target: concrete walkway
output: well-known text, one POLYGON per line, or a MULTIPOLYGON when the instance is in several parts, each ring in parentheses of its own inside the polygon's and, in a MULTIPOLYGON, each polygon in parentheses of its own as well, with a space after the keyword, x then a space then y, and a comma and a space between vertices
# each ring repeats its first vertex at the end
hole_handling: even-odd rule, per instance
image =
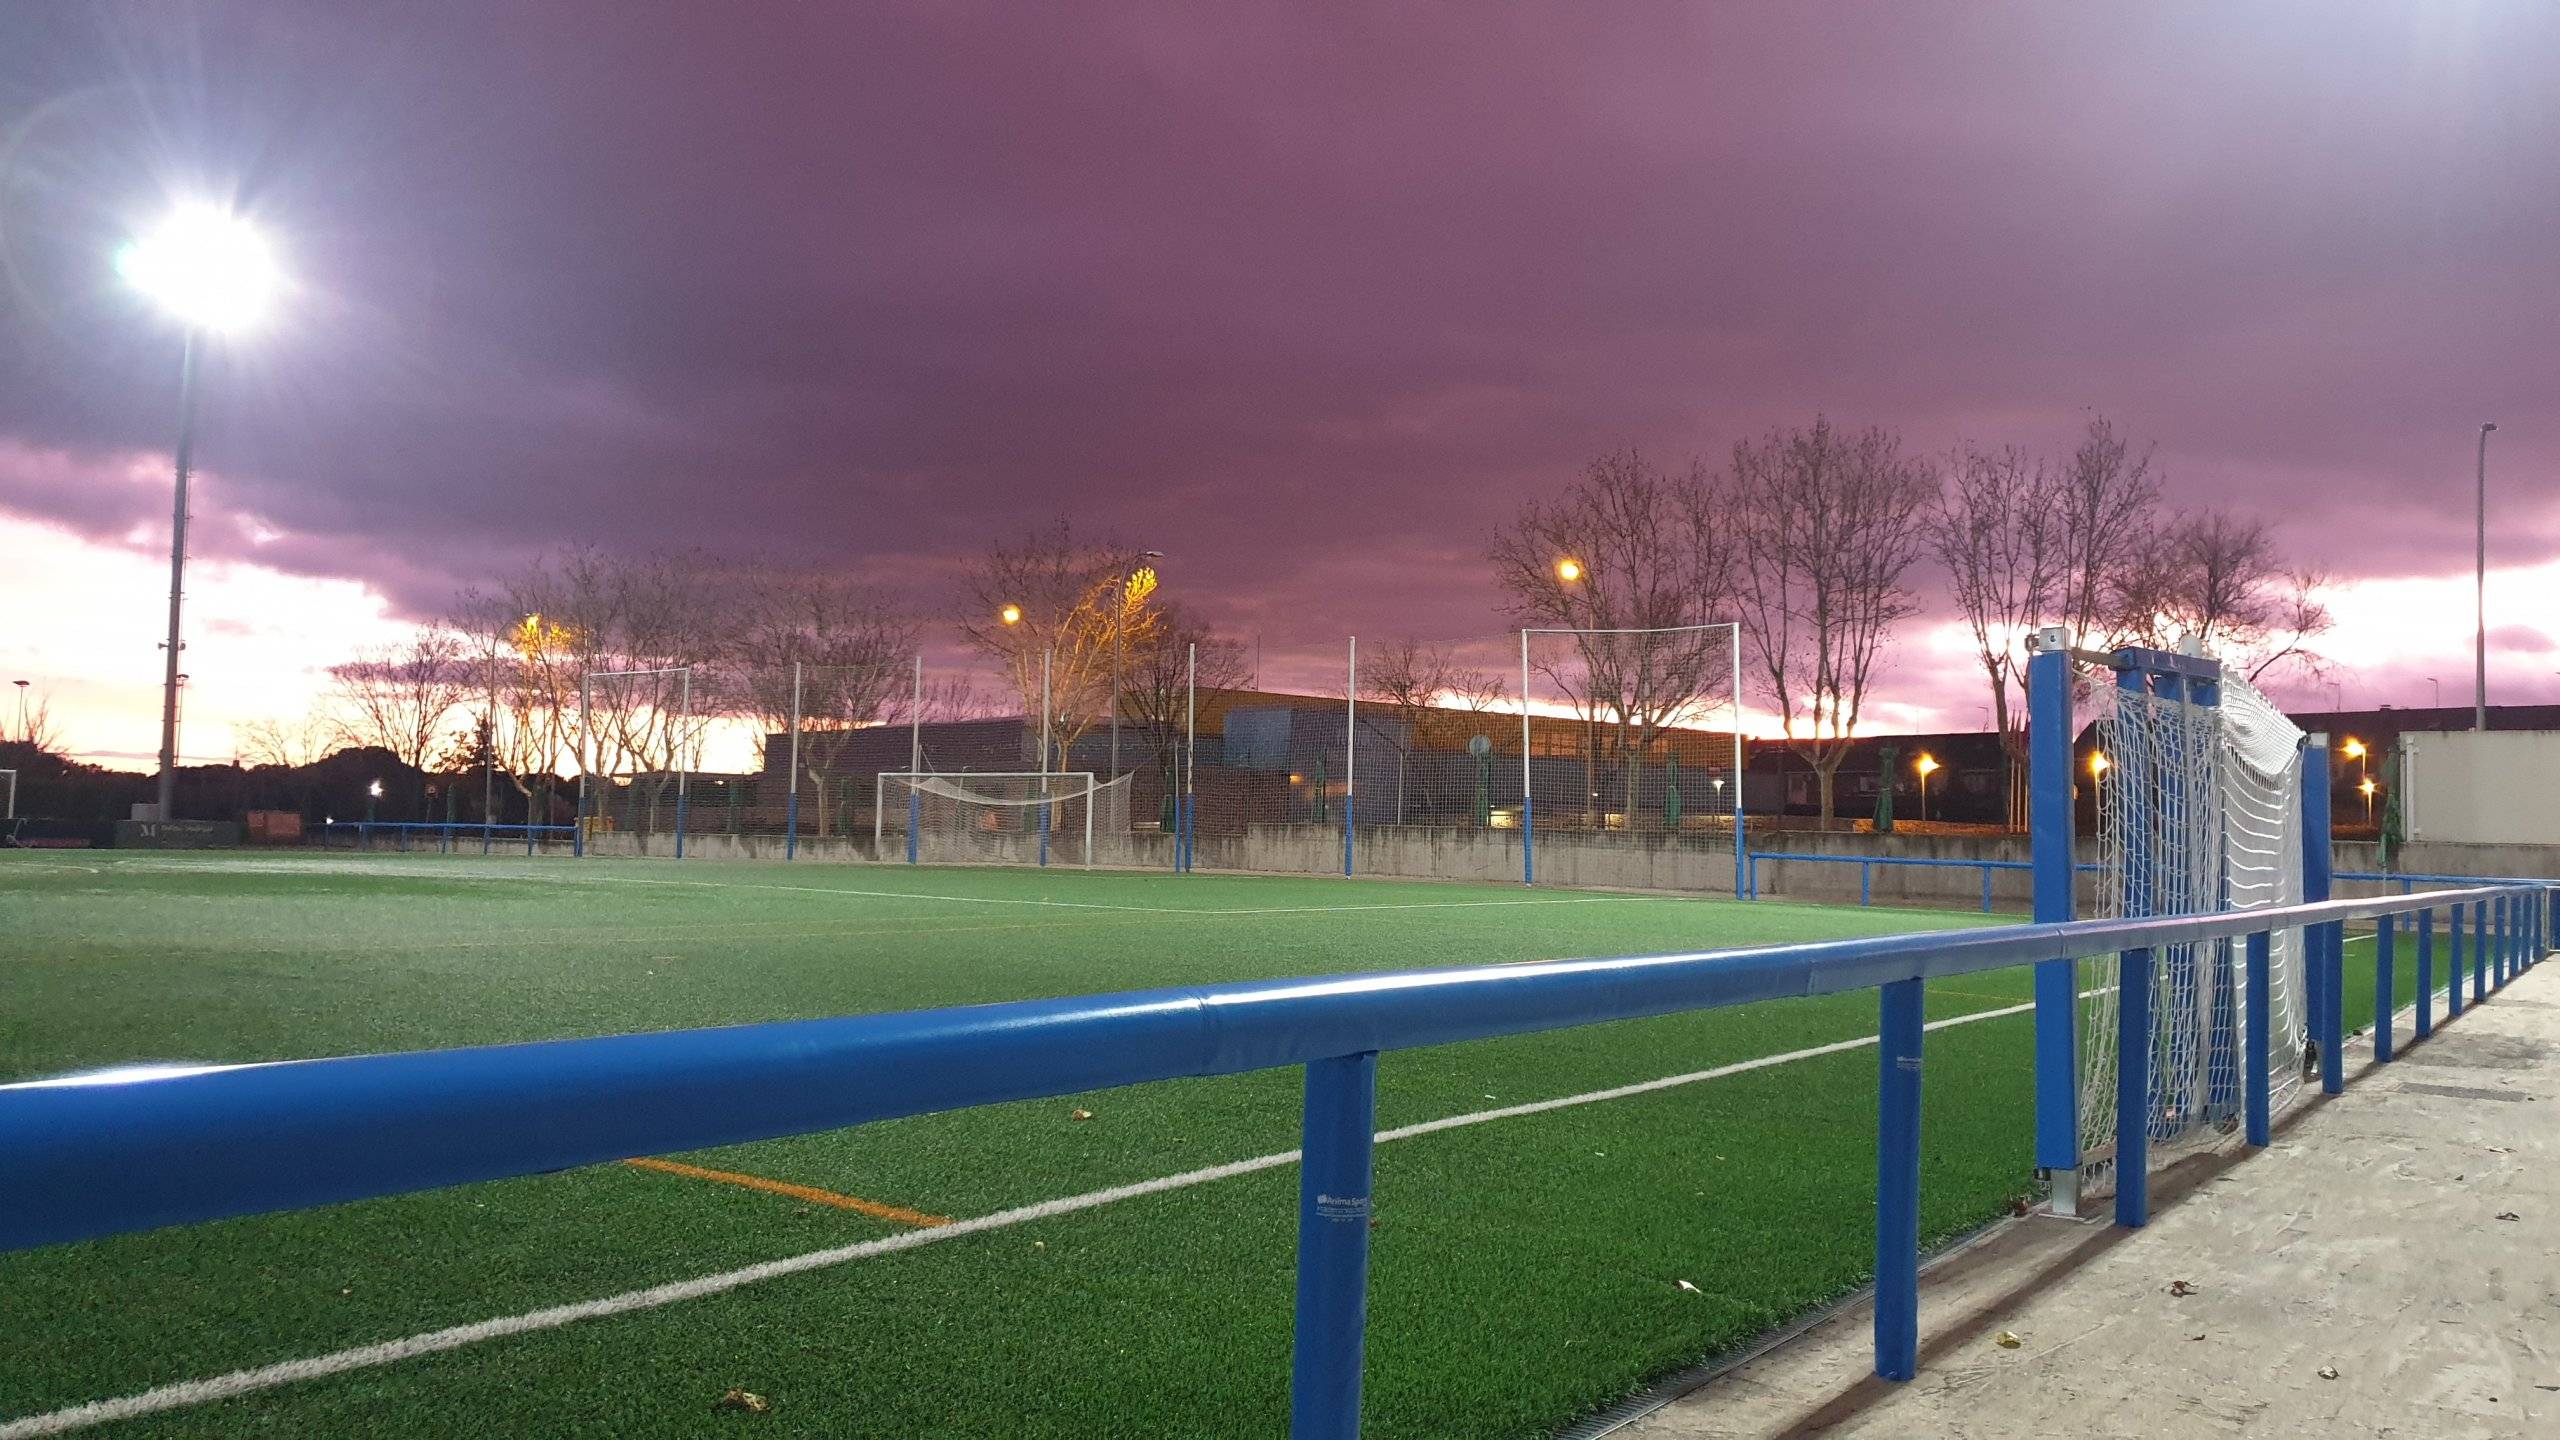
POLYGON ((1923 1282, 1921 1374, 1898 1387, 1870 1377, 1869 1311, 1858 1307, 1614 1435, 1622 1440, 1789 1435, 2050 1440, 2054 1437, 2253 1436, 2560 1437, 2560 964, 2544 964, 2413 1048, 2387 1067, 2370 1065, 2370 1040, 2355 1042, 2345 1096, 2295 1104, 2262 1154, 2230 1147, 2186 1160, 2155 1179, 2153 1222, 2141 1231, 2042 1217, 2016 1221, 1936 1265, 1923 1282))

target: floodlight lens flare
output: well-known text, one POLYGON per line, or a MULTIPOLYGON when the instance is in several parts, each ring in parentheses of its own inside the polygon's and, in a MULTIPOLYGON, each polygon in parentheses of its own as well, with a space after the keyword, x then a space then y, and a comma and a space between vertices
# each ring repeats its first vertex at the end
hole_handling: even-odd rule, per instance
POLYGON ((122 247, 114 259, 121 278, 187 325, 211 331, 234 331, 254 324, 266 313, 283 284, 283 276, 268 242, 247 220, 227 210, 207 204, 189 204, 176 209, 154 229, 122 247))

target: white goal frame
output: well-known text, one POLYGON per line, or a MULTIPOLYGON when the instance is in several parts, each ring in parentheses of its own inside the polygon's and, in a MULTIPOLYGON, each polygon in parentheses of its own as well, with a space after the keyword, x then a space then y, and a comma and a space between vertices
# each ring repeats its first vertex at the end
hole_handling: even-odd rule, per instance
MULTIPOLYGON (((1082 827, 1084 850, 1083 868, 1093 867, 1096 799, 1114 787, 1128 785, 1129 775, 1099 782, 1092 771, 913 771, 881 771, 875 780, 874 857, 882 859, 887 833, 888 798, 892 781, 901 785, 907 801, 906 863, 918 863, 921 797, 928 794, 985 807, 1023 809, 1085 800, 1082 827), (985 796, 966 793, 968 781, 1009 781, 1038 782, 1040 793, 1023 797, 985 796)), ((1045 833, 1040 864, 1047 865, 1045 833)))
POLYGON ((1522 773, 1522 832, 1523 885, 1535 885, 1534 789, 1531 690, 1531 645, 1533 636, 1678 635, 1723 631, 1727 635, 1732 714, 1730 728, 1733 762, 1732 834, 1735 857, 1735 896, 1741 899, 1747 889, 1748 853, 1744 797, 1747 769, 1743 722, 1741 625, 1736 620, 1681 626, 1649 627, 1523 627, 1520 634, 1522 773))

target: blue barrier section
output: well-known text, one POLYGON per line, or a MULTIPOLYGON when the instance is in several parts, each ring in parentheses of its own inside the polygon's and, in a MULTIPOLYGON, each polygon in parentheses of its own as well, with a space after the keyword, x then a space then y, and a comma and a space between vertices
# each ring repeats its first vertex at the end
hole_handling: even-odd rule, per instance
POLYGON ((1880 1370, 1904 1372, 1916 1333, 1921 981, 2094 954, 2123 955, 2118 1219, 2132 1225, 2146 1218, 2150 958, 2155 950, 2449 906, 2481 907, 2509 891, 2473 889, 2198 916, 2008 926, 1739 950, 1291 979, 853 1017, 451 1050, 223 1066, 139 1078, 111 1073, 0 1085, 0 1249, 15 1249, 827 1130, 880 1120, 1185 1077, 1307 1067, 1294 1433, 1343 1440, 1356 1435, 1376 1065, 1382 1052, 1813 995, 1881 989, 1877 1334, 1880 1370))
POLYGON ((1365 1299, 1371 1224, 1377 1053, 1368 1053, 1313 1062, 1306 1067, 1291 1434, 1299 1440, 1350 1440, 1358 1434, 1365 1330, 1365 1299))

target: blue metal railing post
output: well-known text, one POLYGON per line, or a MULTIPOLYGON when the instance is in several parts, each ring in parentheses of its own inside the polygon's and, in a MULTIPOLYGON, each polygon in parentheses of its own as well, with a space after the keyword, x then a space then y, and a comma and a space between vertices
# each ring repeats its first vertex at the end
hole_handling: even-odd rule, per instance
POLYGON ((2471 925, 2473 939, 2472 952, 2472 985, 2471 1000, 2475 1005, 2486 1000, 2488 965, 2492 939, 2489 927, 2488 902, 2484 900, 2474 903, 2471 925))
POLYGON ((2322 1091, 2326 1094, 2342 1094, 2344 1089, 2343 922, 2333 922, 2321 927, 2323 938, 2319 952, 2324 976, 2323 989, 2324 1004, 2320 1040, 2322 1091))
POLYGON ((2423 1040, 2432 1034, 2433 1027, 2433 1007, 2434 967, 2432 911, 2422 910, 2415 915, 2416 933, 2416 953, 2414 1039, 2423 1040))
POLYGON ((920 856, 921 792, 910 786, 906 832, 906 862, 911 865, 918 865, 920 856))
POLYGON ((1534 886, 1534 852, 1533 797, 1524 790, 1522 813, 1522 841, 1524 886, 1534 886))
POLYGON ((1372 1188, 1377 1054, 1373 1052, 1309 1063, 1306 1067, 1293 1377, 1291 1440, 1355 1440, 1359 1432, 1372 1188))
POLYGON ((2119 959, 2115 1220, 2119 1226, 2140 1227, 2147 1223, 2149 1207, 2148 1184, 2148 1152, 2152 1074, 2151 1027, 2153 952, 2148 948, 2123 951, 2119 959))
POLYGON ((2270 1000, 2270 934, 2262 931, 2247 935, 2244 944, 2246 999, 2243 1096, 2246 1142, 2259 1148, 2271 1143, 2270 1000))
MULTIPOLYGON (((2076 915, 2074 855, 2075 807, 2071 744, 2070 663, 2058 631, 2046 631, 2028 663, 2032 919, 2040 923, 2071 920, 2076 915)), ((2040 962, 2035 968, 2035 1164, 2071 1190, 2055 1196, 2056 1209, 2076 1209, 2079 1146, 2076 960, 2066 958, 2040 962)))
MULTIPOLYGON (((2343 976, 2342 926, 2323 925, 2305 928, 2306 970, 2310 988, 2309 1029, 2319 1048, 2323 1091, 2334 1095, 2343 1091, 2343 1005, 2340 993, 2343 976)), ((2332 896, 2334 861, 2330 796, 2331 772, 2327 735, 2308 736, 2301 755, 2303 898, 2306 903, 2329 900, 2332 896)))
POLYGON ((786 861, 796 860, 796 846, 798 829, 799 799, 796 782, 786 795, 786 861))
POLYGON ((1871 904, 1871 888, 1872 862, 1861 860, 1860 864, 1861 906, 1866 907, 1871 904))
POLYGON ((2493 902, 2499 943, 2496 953, 2493 980, 2501 987, 2512 977, 2516 948, 2514 941, 2515 927, 2511 897, 2502 896, 2493 902))
POLYGON ((1993 913, 1993 868, 1986 864, 1981 867, 1982 886, 1981 897, 1981 912, 1986 914, 1993 913))
POLYGON ((1880 988, 1879 1089, 1873 1338, 1875 1374, 1887 1380, 1908 1381, 1916 1374, 1918 1341, 1919 1199, 1921 1168, 1922 1077, 1924 1033, 1922 980, 1888 982, 1880 988))
POLYGON ((2394 1059, 2395 970, 2396 962, 2394 917, 2387 914, 2376 918, 2376 987, 2374 1035, 2375 1059, 2377 1063, 2388 1063, 2394 1059))
POLYGON ((2466 907, 2459 903, 2447 907, 2448 976, 2445 998, 2445 1017, 2449 1021, 2459 1015, 2463 1007, 2462 999, 2465 969, 2465 925, 2466 907))
MULTIPOLYGON (((1749 855, 1746 822, 1741 806, 1741 771, 1737 768, 1735 778, 1737 801, 1733 819, 1736 856, 1736 874, 1735 881, 1737 898, 1744 898, 1746 860, 1749 855)), ((1756 884, 1751 892, 1751 897, 1756 899, 1756 884)))

